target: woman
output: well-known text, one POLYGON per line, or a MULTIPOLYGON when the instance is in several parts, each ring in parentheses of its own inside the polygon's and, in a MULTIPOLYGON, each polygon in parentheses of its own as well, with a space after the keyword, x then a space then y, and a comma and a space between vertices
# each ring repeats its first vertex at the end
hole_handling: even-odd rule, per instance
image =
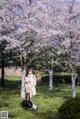
POLYGON ((31 100, 32 96, 36 95, 36 86, 35 88, 36 84, 36 77, 35 76, 32 68, 31 68, 27 70, 27 73, 25 79, 25 84, 26 98, 27 100, 31 100))

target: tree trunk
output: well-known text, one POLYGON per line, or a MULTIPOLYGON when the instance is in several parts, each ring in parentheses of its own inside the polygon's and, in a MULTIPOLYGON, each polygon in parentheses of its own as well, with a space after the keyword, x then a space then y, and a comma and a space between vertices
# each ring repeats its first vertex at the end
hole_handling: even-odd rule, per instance
POLYGON ((1 87, 4 87, 4 73, 5 75, 4 70, 4 66, 2 66, 1 71, 1 87))
POLYGON ((4 57, 4 52, 3 54, 4 49, 3 47, 3 50, 1 52, 1 83, 0 81, 1 87, 4 87, 4 82, 5 84, 4 79, 4 73, 5 75, 4 68, 5 64, 4 57))
POLYGON ((21 98, 23 101, 26 97, 25 90, 25 86, 24 81, 26 74, 26 67, 22 68, 22 74, 21 87, 21 98))
POLYGON ((76 96, 76 86, 75 88, 76 82, 76 75, 73 71, 71 76, 72 84, 72 97, 75 98, 76 96))
POLYGON ((53 70, 51 69, 48 70, 49 76, 49 90, 51 91, 53 88, 53 70))

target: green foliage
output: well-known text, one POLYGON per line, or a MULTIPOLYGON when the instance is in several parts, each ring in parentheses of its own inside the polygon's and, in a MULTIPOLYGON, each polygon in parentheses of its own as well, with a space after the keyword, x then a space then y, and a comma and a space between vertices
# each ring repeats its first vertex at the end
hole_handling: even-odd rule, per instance
POLYGON ((80 97, 75 97, 77 98, 72 98, 68 100, 60 107, 59 112, 60 119, 80 119, 80 97))
POLYGON ((8 43, 5 39, 5 41, 0 42, 0 69, 2 66, 5 67, 16 66, 20 66, 20 61, 19 58, 20 60, 19 55, 17 48, 9 49, 10 50, 5 50, 5 49, 8 44, 8 43))
POLYGON ((45 45, 42 49, 41 47, 38 53, 38 56, 36 62, 37 66, 36 64, 37 69, 43 69, 44 68, 45 69, 52 68, 58 65, 58 61, 57 60, 58 58, 56 48, 52 47, 54 46, 48 45, 46 48, 45 45))
POLYGON ((56 83, 71 83, 71 75, 69 74, 64 74, 66 73, 62 74, 58 73, 60 74, 55 74, 53 78, 54 78, 56 83))
MULTIPOLYGON (((69 74, 62 73, 64 74, 60 73, 56 73, 53 75, 53 79, 55 83, 71 83, 71 75, 69 74)), ((48 84, 49 77, 48 76, 44 76, 42 79, 42 81, 47 82, 48 84)))
POLYGON ((77 73, 80 74, 80 65, 79 65, 77 66, 76 67, 77 73))

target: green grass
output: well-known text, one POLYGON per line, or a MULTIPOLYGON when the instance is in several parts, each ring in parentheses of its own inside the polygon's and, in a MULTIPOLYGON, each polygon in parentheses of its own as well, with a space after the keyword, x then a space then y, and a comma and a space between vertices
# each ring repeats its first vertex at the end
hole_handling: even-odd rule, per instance
MULTIPOLYGON (((25 110, 21 107, 20 102, 21 104, 20 93, 20 88, 21 82, 20 77, 6 77, 7 81, 6 79, 6 85, 4 89, 2 88, 0 88, 0 111, 8 111, 9 113, 9 119, 61 119, 57 117, 59 116, 58 115, 57 113, 59 108, 64 102, 65 101, 69 98, 71 97, 71 86, 69 85, 65 85, 61 84, 59 85, 55 85, 52 91, 50 91, 49 92, 48 87, 47 85, 42 83, 43 82, 39 82, 37 85, 37 95, 32 99, 34 103, 38 105, 38 109, 37 111, 25 110)), ((80 95, 80 90, 79 92, 80 87, 78 85, 77 88, 77 94, 80 95)))
POLYGON ((5 76, 5 79, 10 80, 20 80, 22 78, 18 76, 5 76))

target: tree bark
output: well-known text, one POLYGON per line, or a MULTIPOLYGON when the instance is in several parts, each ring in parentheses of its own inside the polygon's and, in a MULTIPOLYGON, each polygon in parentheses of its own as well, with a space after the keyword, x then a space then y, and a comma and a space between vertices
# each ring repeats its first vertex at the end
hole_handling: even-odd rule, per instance
POLYGON ((5 85, 4 80, 4 74, 5 74, 4 70, 4 66, 2 66, 1 71, 1 87, 4 87, 4 83, 5 85))
POLYGON ((49 76, 49 90, 51 91, 53 88, 53 70, 51 69, 48 70, 49 76))
POLYGON ((72 84, 72 97, 75 98, 76 96, 76 86, 75 88, 76 82, 76 75, 73 71, 71 76, 72 84))
POLYGON ((26 74, 26 67, 22 68, 22 74, 21 87, 21 98, 23 101, 26 97, 25 86, 24 82, 25 84, 25 79, 24 81, 26 74))
POLYGON ((0 84, 1 82, 1 87, 4 87, 4 82, 5 84, 4 79, 4 74, 5 76, 4 67, 5 66, 4 62, 5 64, 4 59, 4 54, 2 49, 1 56, 1 80, 0 84))
POLYGON ((49 76, 49 90, 51 91, 53 88, 53 57, 51 61, 51 66, 49 66, 48 60, 48 56, 47 49, 45 49, 45 54, 47 67, 49 76))
POLYGON ((23 52, 20 51, 20 55, 21 65, 22 74, 21 85, 21 99, 24 100, 25 100, 26 96, 25 87, 25 80, 27 67, 24 56, 23 57, 23 52))

